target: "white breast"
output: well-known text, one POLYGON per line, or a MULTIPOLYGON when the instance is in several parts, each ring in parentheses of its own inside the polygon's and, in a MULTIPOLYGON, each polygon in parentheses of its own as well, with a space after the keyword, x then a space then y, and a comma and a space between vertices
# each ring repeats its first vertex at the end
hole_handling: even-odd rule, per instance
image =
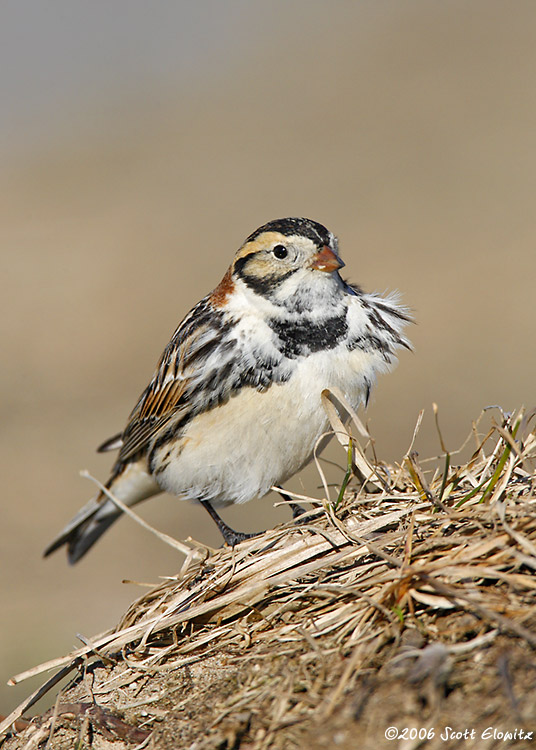
MULTIPOLYGON (((291 379, 285 383, 272 385, 265 393, 246 387, 222 405, 193 419, 180 442, 176 443, 165 469, 158 471, 157 479, 163 489, 173 494, 193 499, 211 500, 217 506, 244 502, 267 493, 272 485, 282 483, 299 470, 310 460, 317 440, 330 427, 321 402, 321 390, 334 386, 340 388, 355 408, 363 398, 367 380, 372 382, 377 364, 377 355, 356 350, 351 353, 342 345, 333 350, 315 353, 299 361, 291 379)), ((155 469, 164 453, 155 455, 155 469)))

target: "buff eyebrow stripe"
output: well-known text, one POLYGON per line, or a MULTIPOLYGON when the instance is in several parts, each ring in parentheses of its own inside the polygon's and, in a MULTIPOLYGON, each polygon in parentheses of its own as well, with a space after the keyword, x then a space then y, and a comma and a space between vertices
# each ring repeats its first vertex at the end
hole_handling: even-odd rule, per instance
POLYGON ((329 245, 334 238, 332 234, 321 224, 305 218, 286 218, 288 219, 275 220, 260 227, 247 238, 246 242, 252 241, 262 234, 266 232, 274 231, 279 232, 285 236, 297 235, 306 237, 316 243, 329 245))

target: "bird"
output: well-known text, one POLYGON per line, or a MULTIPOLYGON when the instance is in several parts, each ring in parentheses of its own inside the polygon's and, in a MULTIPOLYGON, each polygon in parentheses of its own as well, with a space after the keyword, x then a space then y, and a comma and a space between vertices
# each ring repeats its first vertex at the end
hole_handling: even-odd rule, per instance
MULTIPOLYGON (((245 503, 288 480, 311 460, 317 443, 330 427, 321 399, 323 390, 337 387, 354 409, 367 404, 376 376, 395 365, 397 349, 412 347, 402 330, 412 320, 408 309, 399 303, 398 295, 369 293, 343 279, 337 237, 323 225, 308 218, 294 217, 272 220, 252 232, 238 250, 231 265, 216 288, 196 304, 177 327, 161 357, 152 378, 130 414, 125 429, 98 447, 99 452, 119 450, 106 489, 129 507, 161 492, 199 502, 215 521, 226 543, 233 546, 252 535, 229 528, 215 508, 245 503)), ((69 563, 76 563, 123 513, 102 490, 71 520, 44 552, 45 557, 66 544, 69 563)), ((300 506, 292 506, 296 516, 300 506)))

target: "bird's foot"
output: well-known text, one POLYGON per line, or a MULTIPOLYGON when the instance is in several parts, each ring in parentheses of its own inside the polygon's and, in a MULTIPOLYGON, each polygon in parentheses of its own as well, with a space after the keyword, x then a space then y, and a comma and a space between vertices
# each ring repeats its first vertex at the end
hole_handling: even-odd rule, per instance
POLYGON ((261 532, 250 533, 235 531, 224 523, 224 527, 220 527, 220 531, 223 537, 226 544, 232 547, 239 543, 248 539, 253 538, 259 536, 261 532))
POLYGON ((224 539, 225 543, 232 547, 241 542, 247 539, 255 537, 259 535, 259 533, 249 533, 236 531, 227 525, 208 501, 200 501, 202 505, 207 511, 218 527, 218 528, 224 539))

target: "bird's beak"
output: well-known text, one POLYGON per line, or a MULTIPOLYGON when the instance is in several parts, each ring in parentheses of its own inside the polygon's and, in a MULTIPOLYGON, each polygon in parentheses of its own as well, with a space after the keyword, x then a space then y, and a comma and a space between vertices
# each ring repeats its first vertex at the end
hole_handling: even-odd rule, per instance
POLYGON ((343 261, 334 253, 332 249, 326 245, 312 258, 311 269, 327 272, 332 272, 345 266, 343 261))

